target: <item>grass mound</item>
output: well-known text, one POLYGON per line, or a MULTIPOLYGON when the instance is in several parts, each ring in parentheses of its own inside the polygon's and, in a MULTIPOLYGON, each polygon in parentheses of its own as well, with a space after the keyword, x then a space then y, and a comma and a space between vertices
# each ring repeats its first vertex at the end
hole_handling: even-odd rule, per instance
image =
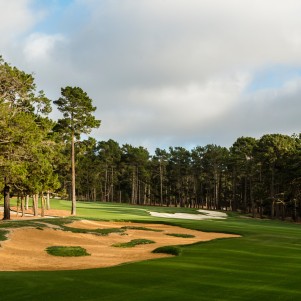
POLYGON ((134 247, 138 245, 149 244, 155 243, 154 241, 146 239, 135 239, 133 240, 132 240, 126 243, 120 243, 112 245, 113 247, 128 248, 134 247))
POLYGON ((164 247, 160 247, 152 251, 152 253, 160 253, 167 254, 171 255, 178 256, 181 254, 181 249, 179 247, 173 246, 162 246, 164 247))
POLYGON ((87 253, 86 249, 83 248, 79 246, 52 246, 47 248, 46 249, 47 253, 54 256, 69 257, 71 257, 88 256, 92 254, 87 253))
POLYGON ((168 233, 165 235, 172 236, 182 238, 193 238, 196 236, 189 234, 184 234, 172 233, 168 233))

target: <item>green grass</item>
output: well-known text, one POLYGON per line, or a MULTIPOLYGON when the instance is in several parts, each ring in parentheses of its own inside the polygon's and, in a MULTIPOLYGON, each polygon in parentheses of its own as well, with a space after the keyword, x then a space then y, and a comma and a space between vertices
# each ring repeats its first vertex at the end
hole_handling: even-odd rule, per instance
POLYGON ((114 228, 96 229, 84 229, 71 227, 63 226, 61 229, 64 231, 69 231, 73 233, 81 233, 92 234, 100 236, 106 236, 112 233, 117 233, 122 234, 126 231, 124 229, 118 228, 114 228))
POLYGON ((154 253, 161 253, 173 255, 175 256, 179 256, 181 253, 181 249, 179 247, 175 246, 164 246, 162 247, 157 248, 151 252, 154 253))
POLYGON ((114 247, 125 248, 130 248, 134 247, 138 245, 142 245, 155 243, 154 241, 146 239, 136 239, 132 240, 128 242, 124 243, 119 243, 111 245, 114 247))
POLYGON ((89 256, 90 255, 85 249, 79 246, 51 246, 47 248, 46 247, 46 252, 51 255, 56 256, 66 257, 70 257, 89 256))
MULTIPOLYGON (((1 292, 1 300, 45 300, 75 300, 91 300, 118 301, 122 300, 137 301, 164 301, 168 300, 179 301, 187 300, 194 301, 205 300, 216 301, 271 300, 290 301, 301 300, 301 225, 277 221, 241 218, 238 214, 231 214, 228 220, 195 221, 189 220, 163 219, 152 217, 147 213, 148 207, 106 203, 83 203, 79 202, 77 210, 79 216, 89 219, 110 220, 122 220, 152 223, 164 223, 207 232, 219 232, 241 234, 242 238, 221 239, 180 247, 182 254, 176 257, 152 260, 122 265, 109 268, 72 271, 18 272, 0 272, 1 292)), ((70 210, 71 202, 56 200, 51 203, 52 208, 70 210)), ((151 211, 164 212, 186 212, 181 208, 165 208, 153 207, 151 211)))
POLYGON ((0 241, 3 241, 7 240, 7 236, 8 232, 7 230, 0 229, 0 241))
POLYGON ((166 235, 175 237, 184 238, 193 238, 196 236, 189 234, 185 234, 171 233, 166 233, 166 235))
POLYGON ((5 220, 6 221, 0 221, 0 229, 7 228, 12 228, 29 227, 35 227, 33 228, 40 227, 45 227, 45 224, 41 223, 44 221, 40 220, 20 220, 16 221, 10 220, 9 221, 5 220))

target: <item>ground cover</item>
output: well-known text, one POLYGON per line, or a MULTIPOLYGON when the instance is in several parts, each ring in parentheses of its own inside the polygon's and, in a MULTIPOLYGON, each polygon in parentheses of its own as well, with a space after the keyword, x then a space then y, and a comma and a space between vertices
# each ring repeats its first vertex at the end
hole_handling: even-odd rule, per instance
POLYGON ((126 248, 132 248, 139 245, 151 244, 155 243, 154 241, 146 239, 134 239, 128 242, 121 243, 117 243, 112 245, 113 247, 126 248))
POLYGON ((177 237, 186 238, 193 238, 194 236, 190 234, 186 234, 172 233, 167 233, 166 235, 177 237))
POLYGON ((46 252, 51 255, 56 256, 67 257, 71 257, 88 256, 92 254, 87 253, 86 249, 83 248, 79 246, 51 246, 46 248, 46 252))
MULTIPOLYGON (((99 220, 130 220, 140 222, 174 224, 188 229, 241 234, 242 238, 216 240, 187 246, 181 246, 182 254, 176 257, 145 261, 122 265, 104 269, 95 269, 75 271, 33 272, 0 272, 1 290, 1 300, 122 300, 196 300, 301 300, 300 284, 301 278, 301 229, 300 225, 276 221, 242 218, 238 215, 233 214, 226 220, 199 221, 168 219, 151 217, 138 206, 130 206, 118 204, 79 203, 78 214, 88 219, 95 218, 99 220)), ((64 201, 52 202, 58 208, 66 209, 70 203, 64 201)), ((168 208, 174 212, 181 212, 181 208, 168 208)), ((156 206, 153 210, 159 212, 156 206)), ((160 212, 165 211, 161 207, 160 212)))

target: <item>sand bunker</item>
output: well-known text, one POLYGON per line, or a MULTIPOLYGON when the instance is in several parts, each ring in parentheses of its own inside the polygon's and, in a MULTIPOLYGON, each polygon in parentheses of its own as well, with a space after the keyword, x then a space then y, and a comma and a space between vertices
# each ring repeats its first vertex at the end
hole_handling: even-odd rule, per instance
POLYGON ((10 230, 9 240, 1 242, 0 255, 0 271, 22 271, 45 270, 73 270, 95 268, 107 267, 129 262, 146 260, 157 258, 169 257, 171 255, 163 254, 153 254, 151 251, 161 246, 190 244, 203 241, 207 241, 218 238, 240 237, 236 235, 217 233, 208 233, 186 229, 178 227, 159 224, 146 224, 123 222, 104 222, 81 220, 68 225, 67 226, 84 229, 97 229, 129 227, 144 227, 148 229, 159 230, 161 232, 133 229, 128 229, 123 233, 112 233, 107 236, 99 236, 91 234, 74 233, 50 228, 46 228, 42 230, 33 228, 18 228, 10 230), (86 249, 92 256, 76 257, 59 257, 50 255, 44 250, 50 246, 80 246, 86 249), (155 244, 139 245, 132 248, 118 248, 111 245, 128 242, 134 239, 147 239, 155 241, 155 244), (166 234, 187 234, 195 236, 192 238, 185 238, 170 236, 166 234))
POLYGON ((223 212, 205 210, 201 209, 200 210, 196 210, 202 214, 197 214, 177 213, 163 213, 153 212, 149 212, 151 216, 163 218, 167 218, 184 219, 200 220, 225 219, 227 218, 227 214, 223 212))

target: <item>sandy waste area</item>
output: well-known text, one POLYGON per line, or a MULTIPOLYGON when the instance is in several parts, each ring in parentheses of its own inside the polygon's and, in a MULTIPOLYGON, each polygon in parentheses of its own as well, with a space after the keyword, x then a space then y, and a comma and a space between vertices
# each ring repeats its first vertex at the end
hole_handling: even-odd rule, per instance
POLYGON ((239 237, 236 235, 218 233, 208 233, 171 226, 160 224, 147 224, 123 222, 103 222, 84 220, 79 220, 67 226, 84 229, 111 228, 120 228, 125 226, 136 227, 143 227, 155 230, 161 230, 160 232, 132 229, 127 229, 123 234, 117 233, 112 233, 107 236, 99 236, 91 234, 73 233, 68 231, 64 231, 49 227, 44 228, 43 230, 34 228, 18 228, 10 229, 7 241, 1 241, 0 254, 0 271, 23 271, 46 270, 74 270, 107 267, 117 265, 129 262, 139 261, 167 257, 172 255, 151 253, 151 251, 161 246, 190 244, 203 241, 207 241, 218 238, 222 238, 239 237), (50 255, 44 250, 50 246, 79 246, 85 248, 92 256, 70 257, 61 257, 50 255), (111 246, 117 243, 123 243, 140 238, 156 241, 152 244, 140 245, 130 248, 123 248, 111 246), (196 236, 192 238, 184 238, 165 235, 169 233, 187 234, 196 236))

